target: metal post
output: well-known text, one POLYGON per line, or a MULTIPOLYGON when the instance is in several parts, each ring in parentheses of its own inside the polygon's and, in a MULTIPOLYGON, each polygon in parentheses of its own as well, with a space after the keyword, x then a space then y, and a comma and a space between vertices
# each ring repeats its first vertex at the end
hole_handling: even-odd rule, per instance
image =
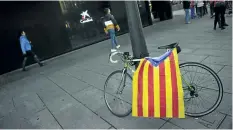
MULTIPOLYGON (((128 22, 129 31, 131 42, 133 52, 133 56, 136 58, 141 58, 148 57, 149 55, 147 48, 145 39, 143 33, 141 20, 139 11, 137 3, 137 1, 125 1, 126 10, 128 22)), ((135 66, 137 69, 137 67, 139 63, 138 62, 135 66)))

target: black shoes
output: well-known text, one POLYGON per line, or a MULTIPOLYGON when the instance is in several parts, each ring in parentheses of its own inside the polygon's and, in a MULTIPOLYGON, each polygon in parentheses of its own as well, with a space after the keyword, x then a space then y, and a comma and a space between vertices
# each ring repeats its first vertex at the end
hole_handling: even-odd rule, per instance
MULTIPOLYGON (((39 63, 40 68, 41 67, 45 65, 43 63, 39 63)), ((24 72, 28 70, 26 68, 22 68, 23 73, 24 72)))
MULTIPOLYGON (((220 30, 224 30, 226 28, 224 27, 218 27, 222 29, 220 30)), ((216 30, 216 27, 212 28, 215 30, 216 30)))

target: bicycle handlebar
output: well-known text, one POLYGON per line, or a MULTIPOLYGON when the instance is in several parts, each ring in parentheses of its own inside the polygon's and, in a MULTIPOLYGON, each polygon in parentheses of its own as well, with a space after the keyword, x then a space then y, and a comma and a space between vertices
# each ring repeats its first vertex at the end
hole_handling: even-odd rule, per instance
POLYGON ((111 52, 110 58, 109 58, 111 63, 118 63, 118 60, 114 60, 111 58, 115 55, 120 54, 124 54, 121 52, 113 52, 112 54, 111 52))
MULTIPOLYGON (((115 51, 117 52, 112 52, 110 55, 109 59, 111 63, 118 63, 118 60, 113 60, 112 57, 118 54, 120 54, 123 58, 124 53, 123 52, 115 51)), ((146 57, 144 58, 149 58, 158 60, 159 61, 165 56, 169 53, 169 51, 171 50, 167 49, 167 52, 162 55, 158 57, 146 57)), ((125 59, 127 61, 138 62, 142 59, 125 59)), ((125 62, 124 60, 123 62, 125 62)))

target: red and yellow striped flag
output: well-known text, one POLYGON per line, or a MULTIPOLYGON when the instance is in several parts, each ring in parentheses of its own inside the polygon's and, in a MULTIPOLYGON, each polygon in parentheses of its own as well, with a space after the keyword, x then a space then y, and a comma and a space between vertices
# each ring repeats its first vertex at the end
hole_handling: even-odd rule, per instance
POLYGON ((183 93, 181 76, 179 67, 177 51, 175 48, 171 51, 166 53, 161 60, 156 60, 148 58, 142 59, 137 69, 134 74, 133 79, 132 115, 138 117, 149 117, 164 118, 162 117, 171 118, 185 118, 184 105, 183 93))

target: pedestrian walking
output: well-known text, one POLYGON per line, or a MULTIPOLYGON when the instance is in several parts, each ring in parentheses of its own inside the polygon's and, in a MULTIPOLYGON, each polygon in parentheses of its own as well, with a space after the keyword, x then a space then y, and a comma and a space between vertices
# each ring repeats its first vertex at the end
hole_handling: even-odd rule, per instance
POLYGON ((216 30, 217 21, 218 23, 219 21, 221 30, 225 29, 224 25, 225 23, 225 16, 224 18, 225 11, 224 13, 225 9, 225 5, 224 0, 215 0, 214 3, 215 18, 214 21, 214 30, 216 30))
POLYGON ((202 0, 198 0, 197 3, 197 8, 198 12, 197 10, 198 14, 198 16, 200 19, 203 15, 203 10, 204 2, 202 0))
POLYGON ((210 0, 210 17, 213 18, 214 16, 214 0, 210 0))
POLYGON ((109 35, 111 39, 112 47, 111 52, 115 52, 116 50, 116 49, 120 48, 120 45, 118 45, 116 40, 115 29, 117 29, 117 31, 120 31, 120 28, 118 24, 117 23, 117 22, 114 17, 111 13, 109 8, 105 8, 107 9, 104 9, 105 16, 103 17, 102 18, 102 25, 103 23, 105 33, 109 35))
POLYGON ((204 15, 208 14, 207 3, 207 1, 205 0, 203 2, 204 4, 203 9, 204 15))
POLYGON ((185 23, 188 24, 190 23, 190 11, 189 13, 190 7, 190 1, 183 1, 183 8, 185 12, 185 23))
POLYGON ((226 10, 227 6, 227 2, 225 0, 221 0, 218 2, 222 3, 223 7, 223 12, 222 13, 224 14, 221 14, 221 21, 222 19, 223 21, 223 26, 228 26, 228 24, 226 24, 225 17, 226 10), (222 15, 223 15, 223 16, 222 16, 222 15), (223 19, 222 18, 223 17, 223 19))
POLYGON ((190 3, 191 17, 191 19, 194 19, 196 17, 195 12, 195 1, 193 0, 191 0, 190 3))
POLYGON ((228 16, 230 16, 232 13, 232 1, 228 1, 230 0, 226 1, 226 7, 228 16))
POLYGON ((31 41, 28 40, 26 36, 26 33, 23 31, 18 32, 21 33, 18 35, 20 35, 19 39, 21 47, 21 48, 23 55, 24 59, 22 65, 22 70, 25 71, 26 71, 26 67, 25 69, 27 58, 30 56, 34 57, 34 60, 41 66, 43 66, 43 62, 42 64, 36 54, 32 51, 32 48, 31 41))

